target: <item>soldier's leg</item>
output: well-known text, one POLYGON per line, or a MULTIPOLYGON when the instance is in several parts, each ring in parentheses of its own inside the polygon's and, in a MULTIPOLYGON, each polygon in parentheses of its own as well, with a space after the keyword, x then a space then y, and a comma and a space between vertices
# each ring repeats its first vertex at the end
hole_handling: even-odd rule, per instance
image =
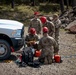
POLYGON ((39 58, 39 62, 40 62, 46 65, 47 63, 48 65, 48 61, 47 56, 43 58, 39 58))
POLYGON ((39 60, 40 63, 44 63, 45 58, 42 53, 41 55, 38 60, 39 60))
POLYGON ((43 63, 44 64, 48 64, 47 55, 44 54, 46 53, 42 54, 39 58, 39 62, 43 63))
POLYGON ((48 64, 52 64, 52 54, 50 54, 47 56, 48 64))
POLYGON ((55 32, 55 39, 58 43, 59 37, 58 39, 59 33, 57 32, 55 32))
POLYGON ((59 48, 59 41, 58 43, 59 39, 59 36, 56 32, 55 37, 55 39, 58 45, 58 50, 59 48))
POLYGON ((59 29, 56 29, 55 35, 55 39, 58 44, 58 50, 59 48, 59 41, 58 43, 59 39, 59 29))
POLYGON ((46 55, 44 63, 47 64, 52 64, 52 60, 53 52, 51 50, 47 52, 49 53, 46 55))
POLYGON ((44 59, 46 58, 42 58, 38 57, 40 58, 38 59, 40 63, 44 63, 44 59))
POLYGON ((48 62, 47 55, 44 60, 44 64, 48 64, 48 62))

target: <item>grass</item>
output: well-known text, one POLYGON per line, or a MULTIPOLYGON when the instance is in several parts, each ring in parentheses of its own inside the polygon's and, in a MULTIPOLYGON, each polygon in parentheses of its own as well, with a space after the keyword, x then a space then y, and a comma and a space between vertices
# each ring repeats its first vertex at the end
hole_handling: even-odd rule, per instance
POLYGON ((59 13, 59 5, 58 4, 54 4, 48 3, 50 4, 44 3, 42 3, 38 6, 34 6, 34 7, 27 5, 22 5, 24 4, 20 5, 16 5, 14 9, 12 9, 10 5, 3 5, 1 6, 0 4, 0 18, 5 19, 10 19, 17 20, 25 24, 26 25, 28 25, 29 20, 28 17, 31 17, 33 15, 34 11, 39 11, 41 14, 46 15, 52 15, 54 13, 59 13))

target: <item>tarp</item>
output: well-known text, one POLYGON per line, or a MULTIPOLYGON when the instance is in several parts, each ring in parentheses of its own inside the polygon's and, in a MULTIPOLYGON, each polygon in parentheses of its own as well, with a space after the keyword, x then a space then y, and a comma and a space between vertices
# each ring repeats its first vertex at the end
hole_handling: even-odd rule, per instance
POLYGON ((72 26, 71 26, 69 30, 71 32, 76 33, 76 25, 72 26))
MULTIPOLYGON (((72 22, 68 25, 67 26, 65 29, 66 30, 68 30, 72 27, 76 25, 76 20, 72 22)), ((74 27, 74 29, 75 29, 75 28, 74 27)))

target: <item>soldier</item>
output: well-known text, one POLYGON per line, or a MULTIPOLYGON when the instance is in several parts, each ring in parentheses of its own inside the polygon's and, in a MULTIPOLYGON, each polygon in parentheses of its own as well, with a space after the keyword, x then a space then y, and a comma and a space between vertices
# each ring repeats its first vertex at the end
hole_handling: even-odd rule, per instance
POLYGON ((35 49, 37 46, 37 41, 39 41, 39 38, 37 34, 36 35, 36 31, 35 28, 30 28, 28 36, 27 34, 25 39, 27 46, 33 46, 35 49))
POLYGON ((55 26, 55 39, 57 42, 58 44, 58 38, 59 40, 58 36, 59 38, 59 32, 61 21, 60 22, 59 18, 57 14, 54 14, 53 17, 52 23, 53 22, 55 26))
POLYGON ((47 20, 46 17, 42 16, 40 19, 43 25, 43 27, 47 27, 49 30, 48 34, 50 35, 48 36, 53 36, 55 28, 53 23, 47 20))
POLYGON ((40 19, 38 18, 39 14, 39 12, 34 12, 34 17, 30 22, 29 28, 28 29, 28 33, 30 28, 35 28, 37 33, 37 34, 41 34, 41 27, 42 25, 40 19))
POLYGON ((54 54, 58 54, 58 47, 56 42, 55 39, 53 37, 51 37, 48 35, 48 32, 49 31, 47 27, 43 27, 43 37, 39 40, 39 49, 43 50, 41 51, 41 56, 39 57, 39 60, 41 63, 44 63, 44 64, 51 64, 52 63, 53 52, 54 52, 54 54), (53 51, 53 50, 55 50, 53 51), (54 49, 53 49, 54 48, 54 49))

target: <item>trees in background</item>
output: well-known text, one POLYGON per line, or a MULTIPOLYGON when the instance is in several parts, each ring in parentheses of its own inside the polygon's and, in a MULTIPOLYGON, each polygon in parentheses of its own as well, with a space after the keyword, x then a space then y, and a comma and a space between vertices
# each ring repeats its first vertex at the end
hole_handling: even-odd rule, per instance
POLYGON ((65 9, 69 9, 69 0, 66 0, 66 4, 67 8, 65 9))
POLYGON ((64 10, 64 0, 60 0, 60 5, 61 11, 63 14, 64 10))
POLYGON ((65 9, 64 6, 65 5, 66 5, 66 9, 70 8, 69 7, 69 5, 73 7, 76 6, 76 0, 0 0, 0 4, 11 4, 11 7, 14 8, 15 6, 15 4, 27 4, 32 6, 39 5, 40 2, 47 2, 51 3, 49 2, 54 3, 59 3, 60 5, 61 12, 63 13, 65 9))
POLYGON ((14 0, 11 0, 11 6, 13 9, 15 5, 14 0))
MULTIPOLYGON (((61 1, 63 0, 61 0, 0 0, 0 3, 5 4, 10 4, 12 2, 13 3, 15 1, 15 3, 19 4, 24 3, 25 4, 33 2, 31 3, 36 4, 35 2, 48 2, 59 3, 61 1)), ((73 3, 71 4, 76 5, 76 0, 64 0, 63 1, 65 5, 67 3, 69 4, 73 3)))
POLYGON ((72 0, 72 7, 75 7, 76 5, 76 0, 72 0))

